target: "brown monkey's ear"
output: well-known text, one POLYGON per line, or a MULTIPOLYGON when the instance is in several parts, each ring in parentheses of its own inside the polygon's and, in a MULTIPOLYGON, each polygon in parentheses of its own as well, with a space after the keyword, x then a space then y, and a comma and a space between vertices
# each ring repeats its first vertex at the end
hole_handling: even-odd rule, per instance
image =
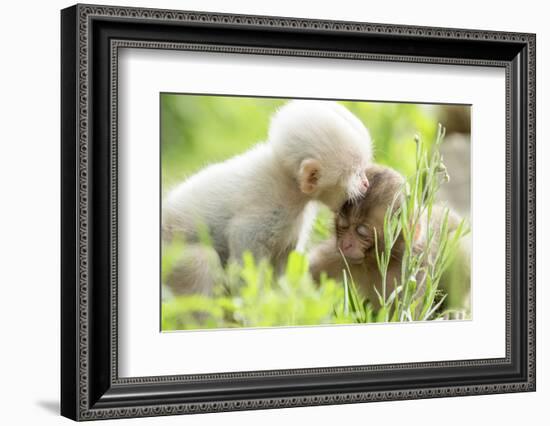
POLYGON ((314 159, 304 159, 300 165, 299 176, 299 181, 300 189, 303 193, 307 194, 311 194, 316 190, 321 174, 321 166, 320 162, 314 159))

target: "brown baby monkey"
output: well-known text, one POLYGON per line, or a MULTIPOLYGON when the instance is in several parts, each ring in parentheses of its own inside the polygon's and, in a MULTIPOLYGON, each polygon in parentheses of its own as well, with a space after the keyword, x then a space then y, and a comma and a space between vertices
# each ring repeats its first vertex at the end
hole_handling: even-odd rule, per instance
MULTIPOLYGON (((310 256, 310 268, 313 278, 318 281, 324 271, 329 278, 342 280, 344 270, 348 270, 362 296, 369 300, 375 309, 380 309, 379 299, 374 287, 381 293, 382 281, 376 258, 376 246, 379 253, 384 252, 384 218, 388 208, 393 208, 394 213, 402 204, 404 200, 403 191, 405 179, 393 169, 378 165, 372 165, 365 171, 370 184, 369 190, 359 201, 347 201, 335 215, 335 236, 314 248, 310 256)), ((386 280, 386 292, 388 296, 401 281, 402 262, 405 250, 405 242, 402 235, 398 235, 391 251, 386 280)), ((413 251, 419 253, 426 249, 427 221, 425 215, 417 226, 414 235, 413 251)), ((432 228, 436 237, 445 213, 445 208, 435 205, 431 215, 432 228)), ((453 213, 448 214, 448 231, 452 232, 461 220, 453 213)), ((424 277, 417 276, 417 295, 423 294, 424 277)), ((445 278, 442 278, 440 289, 444 284, 445 278)), ((464 269, 469 273, 469 267, 464 269)))

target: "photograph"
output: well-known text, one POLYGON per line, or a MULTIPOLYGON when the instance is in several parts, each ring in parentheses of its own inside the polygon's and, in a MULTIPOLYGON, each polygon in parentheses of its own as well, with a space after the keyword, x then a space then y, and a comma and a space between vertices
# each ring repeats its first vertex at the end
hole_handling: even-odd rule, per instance
POLYGON ((159 94, 161 177, 160 223, 161 245, 161 331, 341 325, 398 322, 471 320, 471 139, 470 105, 385 102, 378 100, 295 99, 163 92, 159 94))

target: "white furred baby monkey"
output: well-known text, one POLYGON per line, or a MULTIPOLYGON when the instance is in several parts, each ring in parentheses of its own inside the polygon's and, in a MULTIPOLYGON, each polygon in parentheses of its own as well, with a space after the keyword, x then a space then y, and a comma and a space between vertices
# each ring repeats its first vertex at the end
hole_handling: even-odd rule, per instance
POLYGON ((181 183, 168 193, 162 208, 162 239, 166 242, 178 237, 185 241, 185 252, 166 283, 176 294, 195 293, 210 294, 219 274, 214 273, 230 260, 239 261, 244 251, 249 250, 256 260, 268 259, 278 272, 284 267, 289 252, 295 249, 300 235, 307 234, 314 216, 311 212, 311 201, 320 201, 335 211, 347 200, 359 198, 368 189, 368 182, 365 171, 372 159, 371 141, 368 131, 359 119, 343 106, 331 101, 300 100, 287 103, 274 114, 269 127, 268 140, 237 156, 205 168, 181 183), (198 244, 200 232, 207 227, 212 243, 211 249, 198 244))

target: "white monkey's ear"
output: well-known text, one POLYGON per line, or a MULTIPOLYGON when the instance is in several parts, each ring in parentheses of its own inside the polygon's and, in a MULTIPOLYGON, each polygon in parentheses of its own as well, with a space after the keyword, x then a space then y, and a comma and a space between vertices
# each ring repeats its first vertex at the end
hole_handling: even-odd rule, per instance
POLYGON ((301 162, 299 172, 299 180, 300 190, 306 194, 310 194, 314 192, 317 188, 318 184, 321 174, 321 166, 320 162, 314 159, 306 159, 301 162))

